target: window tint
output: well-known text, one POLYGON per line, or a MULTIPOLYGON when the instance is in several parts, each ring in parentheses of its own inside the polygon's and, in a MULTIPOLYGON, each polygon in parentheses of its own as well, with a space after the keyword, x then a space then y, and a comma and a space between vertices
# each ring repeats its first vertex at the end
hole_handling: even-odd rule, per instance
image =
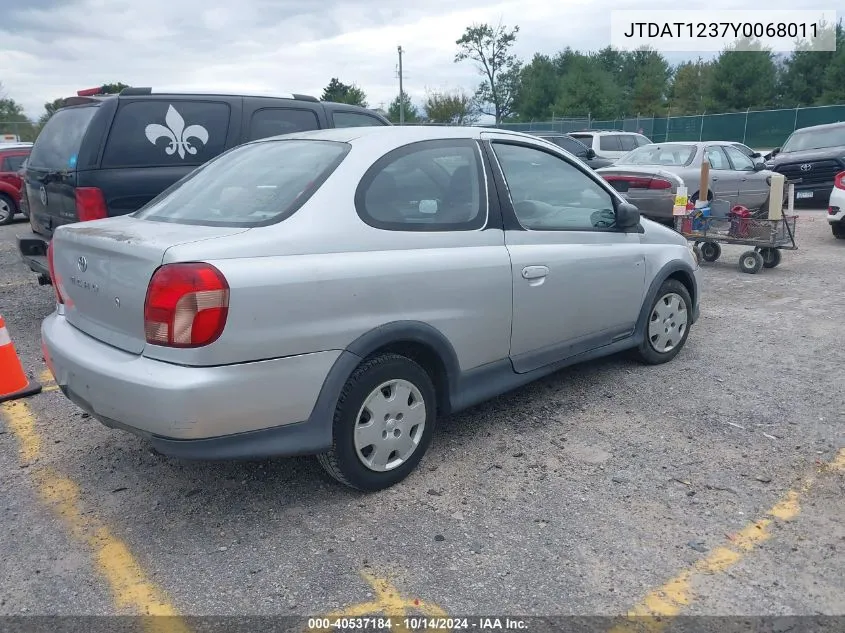
POLYGON ((747 146, 743 144, 738 143, 734 143, 731 145, 750 158, 755 153, 752 149, 747 146))
POLYGON ((618 137, 621 147, 623 151, 629 151, 635 149, 638 145, 636 139, 634 135, 622 135, 618 137))
POLYGON ((334 112, 332 116, 334 125, 337 128, 372 126, 380 126, 385 125, 380 119, 366 114, 353 112, 334 112))
POLYGON ((731 168, 725 155, 720 146, 710 146, 706 148, 706 156, 711 168, 719 170, 730 170, 731 168))
POLYGON ((650 144, 651 142, 648 138, 642 135, 637 134, 634 137, 636 141, 637 146, 641 146, 650 144))
POLYGON ((414 143, 393 151, 376 162, 362 179, 355 196, 355 203, 359 214, 365 222, 377 228, 404 231, 465 230, 482 228, 486 220, 486 199, 483 173, 477 143, 467 140, 439 140, 414 143))
POLYGON ((730 146, 726 146, 722 148, 727 154, 735 170, 744 171, 754 171, 754 164, 753 160, 734 147, 730 146))
POLYGON ((782 152, 790 152, 831 147, 845 146, 845 125, 840 126, 819 128, 808 128, 796 131, 791 135, 783 145, 782 152))
POLYGON ((21 167, 23 163, 27 157, 23 155, 18 155, 16 156, 7 156, 3 164, 0 168, 0 170, 10 172, 17 172, 21 167))
POLYGON ((215 226, 250 227, 268 225, 288 217, 307 201, 341 162, 348 152, 350 146, 339 142, 300 140, 274 140, 240 146, 194 171, 135 213, 135 217, 154 221, 215 226))
POLYGON ((32 149, 29 162, 30 166, 45 169, 62 169, 75 168, 82 139, 92 118, 96 112, 98 105, 81 107, 63 108, 54 113, 38 136, 32 149))
POLYGON ((297 132, 319 129, 319 123, 316 113, 311 110, 286 108, 266 108, 255 111, 251 117, 249 138, 253 140, 297 132))
POLYGON ((582 157, 586 155, 587 147, 582 143, 574 139, 564 136, 556 139, 558 145, 559 145, 564 149, 577 156, 582 157))
POLYGON ((612 195, 598 183, 575 166, 556 156, 533 148, 496 142, 493 147, 501 166, 518 220, 523 227, 534 230, 596 230, 610 227, 615 219, 612 195))
POLYGON ((571 133, 570 136, 580 141, 588 147, 593 147, 593 135, 588 133, 571 133))
POLYGON ((144 100, 127 102, 120 106, 108 137, 102 163, 103 167, 164 166, 199 165, 220 154, 224 149, 228 130, 230 109, 226 103, 205 101, 175 101, 144 100))
POLYGON ((599 137, 600 145, 600 150, 607 151, 622 151, 622 147, 619 135, 603 135, 599 137))

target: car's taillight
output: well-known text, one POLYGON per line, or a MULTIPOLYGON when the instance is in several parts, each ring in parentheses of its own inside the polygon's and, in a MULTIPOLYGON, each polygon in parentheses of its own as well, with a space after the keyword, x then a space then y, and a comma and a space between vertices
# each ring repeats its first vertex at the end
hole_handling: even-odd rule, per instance
POLYGON ((828 210, 828 214, 831 215, 835 215, 839 213, 840 209, 838 206, 829 206, 828 210))
POLYGON ((151 344, 184 348, 208 345, 219 338, 226 324, 229 300, 229 287, 225 278, 219 270, 210 264, 199 262, 166 264, 157 269, 149 282, 144 309, 144 322, 146 341, 151 344))
POLYGON ((837 174, 834 179, 834 187, 836 188, 845 190, 845 171, 844 171, 837 174))
POLYGON ((622 182, 627 183, 629 189, 672 189, 672 183, 665 179, 645 177, 629 176, 615 176, 611 175, 604 178, 610 183, 617 182, 622 182))
POLYGON ((52 240, 47 248, 48 269, 50 277, 53 282, 52 285, 55 291, 57 301, 60 305, 64 303, 64 299, 61 293, 60 286, 60 281, 57 277, 54 264, 54 248, 52 240))
POLYGON ((101 189, 94 187, 76 187, 75 193, 77 213, 79 221, 88 221, 106 218, 108 215, 106 203, 101 189))

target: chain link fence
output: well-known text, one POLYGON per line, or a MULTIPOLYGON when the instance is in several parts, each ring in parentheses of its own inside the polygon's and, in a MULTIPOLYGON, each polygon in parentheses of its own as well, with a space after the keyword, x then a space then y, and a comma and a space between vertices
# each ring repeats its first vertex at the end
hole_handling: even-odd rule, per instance
POLYGON ((764 110, 731 113, 668 117, 630 117, 607 120, 598 120, 588 117, 577 117, 541 122, 500 124, 499 128, 517 131, 552 131, 567 133, 589 129, 600 130, 617 130, 642 133, 655 142, 720 140, 741 142, 755 149, 769 149, 780 146, 794 130, 815 125, 845 121, 845 105, 832 105, 803 108, 764 110))

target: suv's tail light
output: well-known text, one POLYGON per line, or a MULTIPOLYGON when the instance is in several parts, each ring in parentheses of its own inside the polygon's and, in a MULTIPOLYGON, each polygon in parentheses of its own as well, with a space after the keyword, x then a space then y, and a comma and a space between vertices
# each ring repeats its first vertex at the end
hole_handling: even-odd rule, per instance
POLYGON ((64 299, 61 293, 60 286, 60 281, 57 277, 54 264, 54 248, 52 240, 47 248, 48 271, 52 281, 52 285, 55 291, 57 301, 60 305, 64 303, 64 299))
POLYGON ((844 171, 837 174, 834 179, 834 187, 836 188, 845 190, 845 171, 844 171))
POLYGON ((75 194, 77 213, 79 221, 88 221, 102 219, 108 217, 107 206, 101 189, 94 187, 76 187, 75 194))
POLYGON ((200 262, 165 264, 155 271, 149 284, 144 307, 144 322, 146 341, 151 344, 184 348, 208 345, 219 338, 226 324, 229 299, 229 287, 225 278, 219 270, 210 264, 200 262))

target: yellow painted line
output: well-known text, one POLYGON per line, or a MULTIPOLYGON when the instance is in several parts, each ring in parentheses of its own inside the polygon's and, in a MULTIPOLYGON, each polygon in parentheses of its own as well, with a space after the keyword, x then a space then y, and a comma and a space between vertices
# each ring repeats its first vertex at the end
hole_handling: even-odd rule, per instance
POLYGON ((52 373, 49 369, 44 369, 39 376, 39 381, 42 385, 42 392, 47 392, 56 391, 60 389, 55 383, 52 373))
MULTIPOLYGON (((148 632, 188 633, 189 629, 163 591, 150 580, 125 543, 100 519, 82 508, 79 486, 70 479, 46 467, 29 468, 40 497, 64 522, 73 538, 87 546, 92 552, 95 565, 110 587, 116 609, 120 612, 148 616, 172 616, 167 618, 144 618, 144 627, 148 632)), ((19 442, 20 461, 30 464, 37 461, 41 454, 42 440, 37 430, 35 416, 24 400, 2 403, 0 414, 19 442)))
MULTIPOLYGON (((610 633, 629 633, 633 631, 653 633, 659 633, 670 624, 670 618, 681 613, 694 599, 691 588, 691 580, 697 576, 723 573, 741 560, 756 547, 773 536, 770 530, 775 521, 791 521, 800 514, 800 497, 814 485, 815 478, 807 478, 801 487, 796 490, 790 490, 771 508, 767 511, 765 517, 747 525, 737 533, 729 537, 729 543, 714 549, 710 554, 645 596, 643 600, 629 611, 619 624, 610 629, 610 633)), ((845 448, 839 450, 831 462, 821 465, 820 472, 830 471, 845 472, 845 448)))
MULTIPOLYGON (((391 617, 391 630, 398 631, 406 631, 402 618, 416 614, 431 617, 447 617, 446 611, 432 603, 423 601, 417 598, 411 599, 402 597, 399 591, 386 579, 377 577, 367 572, 362 572, 361 576, 371 587, 375 596, 373 600, 352 605, 341 610, 321 616, 331 621, 338 618, 371 616, 376 617, 391 617)), ((318 630, 331 632, 332 628, 318 630)), ((313 628, 309 633, 318 633, 313 628)))

